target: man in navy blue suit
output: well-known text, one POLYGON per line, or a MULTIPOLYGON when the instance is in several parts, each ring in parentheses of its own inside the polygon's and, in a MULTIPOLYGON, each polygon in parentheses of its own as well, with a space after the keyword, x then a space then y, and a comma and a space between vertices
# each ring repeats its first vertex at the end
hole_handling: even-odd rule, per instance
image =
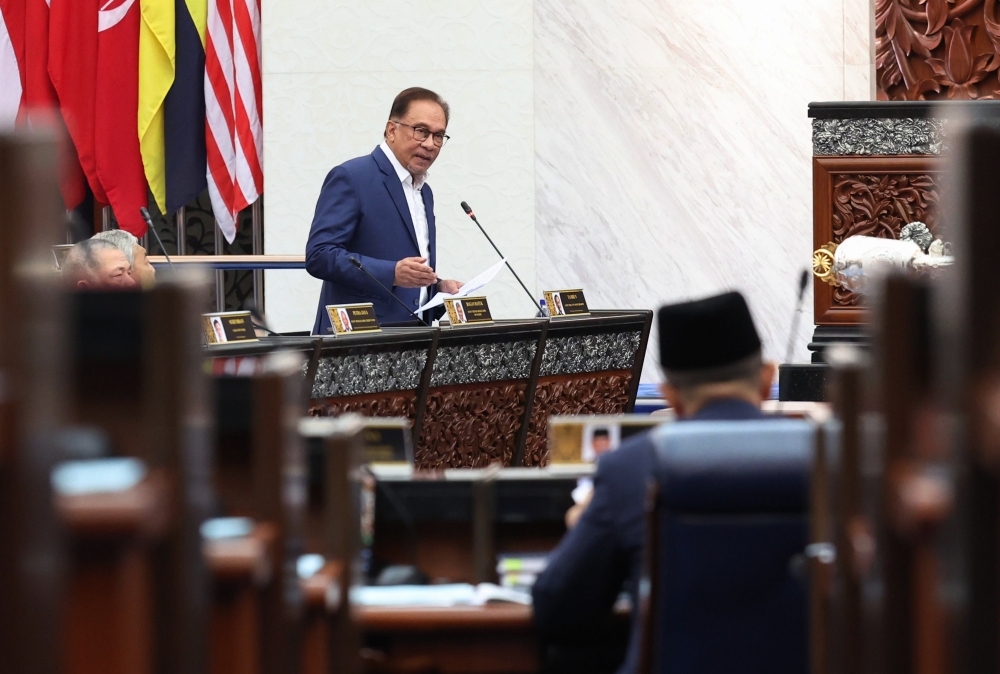
POLYGON ((440 280, 436 273, 436 235, 433 195, 426 181, 428 171, 450 136, 445 134, 450 114, 448 105, 434 92, 420 88, 409 88, 400 93, 393 102, 384 133, 384 141, 369 155, 348 161, 330 171, 321 190, 306 247, 306 269, 313 276, 324 280, 313 334, 326 334, 330 326, 326 305, 372 302, 380 323, 412 322, 413 316, 350 261, 351 257, 358 261, 412 312, 438 292, 455 293, 463 284, 453 280, 440 280))
MULTIPOLYGON (((555 644, 586 644, 608 624, 613 604, 623 588, 629 594, 635 607, 644 532, 644 498, 647 479, 652 475, 654 449, 648 433, 631 438, 599 460, 590 500, 567 513, 568 533, 549 558, 549 563, 533 587, 535 622, 541 633, 555 644)), ((768 395, 776 368, 762 360, 761 343, 743 295, 732 292, 702 300, 666 306, 659 309, 660 361, 667 382, 660 389, 679 420, 744 420, 764 417, 759 408, 768 395)), ((618 673, 635 672, 639 631, 633 628, 628 654, 618 673)))

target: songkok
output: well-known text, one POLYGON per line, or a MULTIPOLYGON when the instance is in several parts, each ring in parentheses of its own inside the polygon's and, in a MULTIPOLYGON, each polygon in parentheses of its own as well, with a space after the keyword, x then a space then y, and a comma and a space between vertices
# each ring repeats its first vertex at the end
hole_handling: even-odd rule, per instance
POLYGON ((748 307, 740 292, 729 292, 701 300, 664 306, 659 309, 658 316, 661 367, 668 372, 683 373, 724 368, 761 352, 761 343, 748 307))

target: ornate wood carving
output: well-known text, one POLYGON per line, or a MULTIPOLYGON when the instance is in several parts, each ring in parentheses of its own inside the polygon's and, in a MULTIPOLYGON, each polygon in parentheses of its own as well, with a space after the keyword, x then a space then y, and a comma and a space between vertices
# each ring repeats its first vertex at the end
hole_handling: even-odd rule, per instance
MULTIPOLYGON (((915 220, 923 221, 934 232, 939 225, 939 196, 938 175, 942 166, 937 157, 859 157, 829 158, 814 158, 814 250, 831 241, 837 243, 854 234, 896 239, 903 225, 915 220)), ((818 282, 814 286, 814 320, 817 325, 859 324, 864 322, 864 309, 859 306, 859 298, 856 294, 818 282)))
POLYGON ((508 467, 514 454, 518 434, 521 429, 525 412, 526 382, 498 382, 432 388, 428 394, 420 437, 415 452, 416 467, 420 469, 437 469, 467 467, 484 467, 497 462, 508 467))
POLYGON ((309 416, 336 416, 343 413, 352 412, 369 417, 405 417, 413 421, 416 413, 416 394, 412 391, 396 391, 390 392, 310 400, 309 416))
POLYGON ((548 462, 547 434, 548 418, 553 415, 598 414, 619 414, 624 412, 629 400, 629 387, 632 377, 631 370, 616 370, 605 372, 555 376, 540 378, 536 388, 533 408, 526 443, 523 462, 524 466, 543 466, 548 462))
POLYGON ((877 94, 878 100, 915 100, 996 98, 1000 90, 998 71, 1000 67, 1000 21, 997 16, 996 0, 875 0, 877 94))

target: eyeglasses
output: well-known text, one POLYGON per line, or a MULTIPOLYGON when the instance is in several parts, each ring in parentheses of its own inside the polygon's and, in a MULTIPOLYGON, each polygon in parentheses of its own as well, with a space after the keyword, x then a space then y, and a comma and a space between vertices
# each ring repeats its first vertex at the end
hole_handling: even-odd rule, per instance
POLYGON ((410 128, 414 139, 419 142, 424 142, 429 137, 433 137, 433 142, 435 146, 442 147, 451 137, 442 132, 431 134, 429 129, 419 126, 413 126, 394 120, 389 120, 396 124, 410 128))

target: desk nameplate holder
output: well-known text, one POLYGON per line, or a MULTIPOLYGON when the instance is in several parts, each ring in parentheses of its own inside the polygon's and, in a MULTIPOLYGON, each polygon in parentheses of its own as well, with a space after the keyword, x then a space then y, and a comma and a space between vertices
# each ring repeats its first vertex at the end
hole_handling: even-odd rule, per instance
POLYGON ((61 270, 64 261, 70 251, 74 246, 74 244, 60 244, 52 246, 52 250, 55 261, 56 270, 61 270))
POLYGON ((233 312, 217 312, 202 315, 203 327, 207 343, 211 345, 222 344, 234 342, 249 342, 258 341, 251 316, 250 311, 237 311, 233 312))
POLYGON ((365 333, 382 332, 372 303, 355 303, 357 304, 329 305, 325 306, 331 325, 331 332, 335 336, 357 333, 365 333))
POLYGON ((550 464, 569 464, 594 463, 601 454, 615 449, 627 438, 668 421, 669 417, 665 418, 641 414, 625 414, 621 415, 559 415, 550 417, 548 429, 548 443, 550 464))
POLYGON ((364 463, 382 466, 413 466, 414 461, 411 424, 409 419, 402 417, 374 417, 365 419, 362 433, 364 452, 364 463))
POLYGON ((590 314, 582 289, 565 289, 561 290, 545 291, 543 294, 551 317, 556 318, 571 316, 585 316, 590 314))
POLYGON ((493 321, 486 297, 468 297, 443 300, 452 325, 492 323, 493 321))

